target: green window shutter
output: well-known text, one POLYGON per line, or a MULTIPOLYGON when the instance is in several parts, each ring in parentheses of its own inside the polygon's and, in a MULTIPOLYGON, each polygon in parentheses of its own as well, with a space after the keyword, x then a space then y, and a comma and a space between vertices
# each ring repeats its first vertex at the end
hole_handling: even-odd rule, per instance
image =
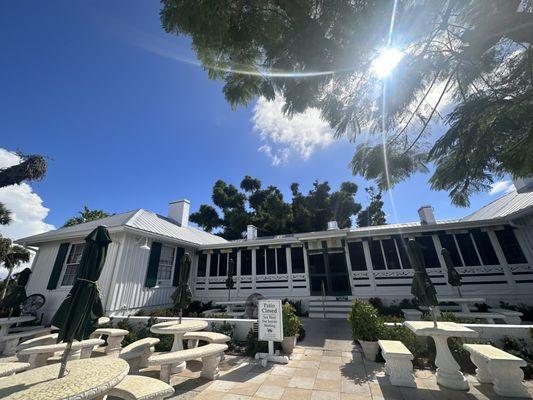
POLYGON ((157 280, 157 276, 161 251, 162 244, 159 242, 152 242, 148 265, 146 278, 145 283, 145 287, 152 287, 156 286, 157 280))
POLYGON ((66 242, 67 243, 61 243, 58 251, 47 286, 47 290, 53 290, 57 288, 58 281, 61 274, 62 270, 68 251, 70 243, 66 242))
POLYGON ((178 286, 179 282, 180 268, 180 262, 185 252, 185 249, 181 247, 177 247, 176 252, 175 263, 173 279, 173 286, 178 286))

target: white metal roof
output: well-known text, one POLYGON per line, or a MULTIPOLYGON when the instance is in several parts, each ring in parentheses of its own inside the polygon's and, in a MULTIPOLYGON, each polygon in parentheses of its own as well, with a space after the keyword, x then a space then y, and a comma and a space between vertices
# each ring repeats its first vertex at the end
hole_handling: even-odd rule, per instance
POLYGON ((83 236, 87 234, 100 225, 104 225, 111 231, 126 228, 134 229, 160 236, 164 236, 173 239, 198 245, 203 245, 227 242, 226 240, 220 237, 190 226, 186 227, 182 227, 175 221, 152 212, 142 209, 138 209, 97 220, 55 230, 17 240, 18 243, 25 243, 29 245, 50 241, 83 236))
POLYGON ((503 218, 509 218, 519 216, 525 213, 533 211, 533 192, 519 193, 515 190, 497 199, 471 214, 463 218, 461 221, 468 221, 483 220, 503 218))

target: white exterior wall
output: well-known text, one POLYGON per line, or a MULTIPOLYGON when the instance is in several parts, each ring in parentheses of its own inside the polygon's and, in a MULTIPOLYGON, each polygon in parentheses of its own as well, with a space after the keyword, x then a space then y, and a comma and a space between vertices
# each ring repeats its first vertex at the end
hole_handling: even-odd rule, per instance
MULTIPOLYGON (((45 298, 45 304, 39 313, 44 313, 43 322, 48 323, 59 306, 69 292, 70 287, 61 287, 59 280, 57 289, 51 290, 47 289, 48 282, 56 259, 60 244, 67 241, 60 241, 41 244, 32 264, 32 273, 26 288, 28 295, 35 294, 42 294, 45 298)), ((99 280, 98 281, 102 301, 105 309, 108 300, 109 286, 123 237, 123 235, 115 234, 110 236, 113 241, 109 246, 106 261, 99 280)), ((76 240, 71 243, 78 243, 82 241, 76 240)))
MULTIPOLYGON (((112 285, 113 287, 111 298, 106 310, 111 315, 124 315, 133 314, 141 308, 156 308, 167 307, 172 304, 171 295, 176 288, 172 285, 152 288, 145 287, 145 280, 147 272, 150 251, 141 249, 139 244, 138 237, 132 234, 125 234, 116 276, 112 285)), ((167 241, 158 239, 153 240, 167 245, 179 247, 185 247, 185 251, 190 253, 193 259, 193 265, 195 265, 195 250, 191 247, 187 247, 170 240, 167 241)), ((149 245, 151 245, 152 240, 149 240, 149 245)))

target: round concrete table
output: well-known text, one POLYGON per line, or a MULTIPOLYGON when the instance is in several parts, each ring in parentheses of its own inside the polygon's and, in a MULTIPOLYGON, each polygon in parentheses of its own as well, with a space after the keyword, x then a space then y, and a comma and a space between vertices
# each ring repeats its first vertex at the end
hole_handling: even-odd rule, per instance
MULTIPOLYGON (((174 334, 174 339, 171 351, 176 351, 183 350, 183 335, 188 332, 199 331, 205 329, 209 324, 205 321, 201 320, 182 320, 181 325, 175 321, 167 321, 152 325, 150 329, 152 333, 161 334, 174 334)), ((182 362, 181 364, 178 364, 172 368, 172 373, 179 373, 185 369, 186 363, 182 362)))
POLYGON ((128 362, 120 359, 108 357, 100 357, 80 360, 69 361, 67 365, 67 374, 61 379, 57 378, 60 366, 58 363, 30 370, 7 377, 0 378, 0 398, 4 400, 20 400, 24 399, 41 400, 86 399, 100 399, 125 378, 129 370, 128 362))
POLYGON ((436 358, 435 363, 437 367, 436 375, 438 384, 451 389, 458 390, 468 390, 469 386, 464 375, 460 372, 460 367, 451 354, 447 341, 448 337, 478 337, 477 332, 462 325, 451 322, 438 322, 435 328, 433 321, 405 321, 404 325, 413 332, 416 336, 428 336, 432 337, 435 343, 436 351, 436 358))
POLYGON ((8 335, 10 327, 15 324, 25 322, 33 321, 35 318, 35 316, 19 316, 21 317, 1 318, 0 319, 0 336, 3 336, 8 335))

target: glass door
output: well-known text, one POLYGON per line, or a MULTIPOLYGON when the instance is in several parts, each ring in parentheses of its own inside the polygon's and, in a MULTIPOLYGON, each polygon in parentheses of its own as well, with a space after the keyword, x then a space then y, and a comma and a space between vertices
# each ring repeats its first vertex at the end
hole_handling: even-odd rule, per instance
POLYGON ((310 253, 308 257, 309 265, 309 271, 311 291, 311 295, 318 296, 322 294, 322 287, 324 287, 325 294, 329 296, 340 296, 351 295, 351 288, 347 268, 345 254, 343 251, 322 251, 310 253))

